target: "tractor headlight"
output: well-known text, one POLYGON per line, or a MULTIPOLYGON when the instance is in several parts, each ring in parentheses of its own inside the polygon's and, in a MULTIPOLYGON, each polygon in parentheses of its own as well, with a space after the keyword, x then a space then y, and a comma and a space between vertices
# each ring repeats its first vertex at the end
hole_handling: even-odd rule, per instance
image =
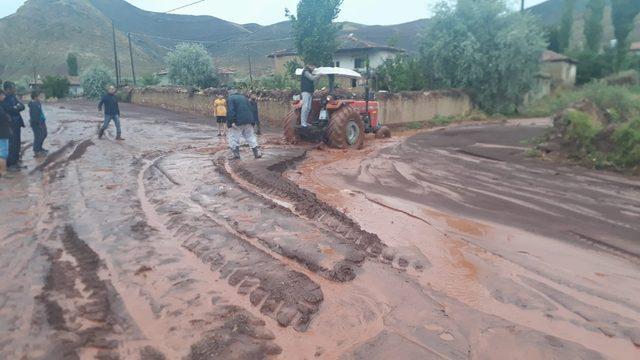
POLYGON ((330 94, 328 97, 327 95, 326 101, 329 102, 333 101, 333 98, 330 94))

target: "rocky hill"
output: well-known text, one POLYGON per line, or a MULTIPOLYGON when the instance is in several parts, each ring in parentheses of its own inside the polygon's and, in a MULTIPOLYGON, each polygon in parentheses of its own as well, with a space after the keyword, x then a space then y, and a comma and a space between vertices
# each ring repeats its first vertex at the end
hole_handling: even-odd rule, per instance
MULTIPOLYGON (((246 73, 250 55, 256 74, 264 74, 270 72, 271 64, 266 55, 274 51, 293 47, 288 21, 266 26, 255 24, 237 24, 214 17, 167 14, 144 11, 122 0, 28 0, 16 13, 0 20, 0 30, 4 34, 0 39, 0 77, 15 79, 25 76, 32 76, 34 68, 41 75, 66 73, 65 59, 69 52, 79 53, 80 67, 85 67, 93 63, 101 63, 113 67, 113 54, 111 24, 112 19, 117 31, 117 47, 119 51, 123 76, 130 77, 130 63, 128 53, 127 33, 132 33, 135 63, 139 74, 154 72, 162 68, 165 54, 183 39, 202 42, 209 50, 218 66, 232 66, 246 73)), ((392 43, 409 51, 416 50, 416 35, 424 27, 426 20, 419 20, 410 23, 388 26, 370 26, 353 23, 343 23, 343 34, 352 34, 364 40, 385 44, 392 43)))

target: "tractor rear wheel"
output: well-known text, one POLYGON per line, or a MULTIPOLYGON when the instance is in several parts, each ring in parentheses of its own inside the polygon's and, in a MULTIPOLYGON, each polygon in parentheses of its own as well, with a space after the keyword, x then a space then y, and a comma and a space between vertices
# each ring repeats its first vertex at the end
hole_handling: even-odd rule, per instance
POLYGON ((347 105, 345 105, 332 113, 326 135, 329 146, 342 149, 361 149, 364 144, 364 123, 357 109, 347 105))
POLYGON ((295 130, 295 126, 299 125, 300 119, 300 110, 296 109, 292 110, 285 116, 283 124, 284 133, 285 141, 290 144, 296 144, 298 141, 298 137, 295 130))
POLYGON ((391 133, 390 129, 386 126, 381 126, 375 133, 375 137, 378 139, 389 138, 391 137, 391 133))

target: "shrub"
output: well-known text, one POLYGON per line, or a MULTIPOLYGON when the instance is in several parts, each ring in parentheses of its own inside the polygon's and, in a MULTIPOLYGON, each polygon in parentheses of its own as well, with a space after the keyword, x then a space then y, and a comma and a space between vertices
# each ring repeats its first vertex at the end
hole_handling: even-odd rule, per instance
POLYGON ((436 115, 436 116, 427 122, 433 126, 444 126, 448 125, 457 119, 453 116, 448 116, 436 115))
POLYGON ((616 130, 613 135, 613 140, 615 148, 611 155, 610 160, 618 166, 625 167, 633 167, 640 166, 640 117, 639 117, 623 125, 616 130))
POLYGON ((101 65, 93 65, 83 72, 81 79, 81 83, 86 97, 93 98, 99 98, 104 94, 106 87, 115 83, 112 73, 105 67, 101 65))
POLYGON ((217 86, 218 82, 215 72, 212 59, 206 50, 201 44, 186 43, 182 43, 177 45, 175 50, 169 52, 166 58, 169 80, 174 84, 186 86, 194 86, 202 89, 217 86))
POLYGON ((160 79, 157 75, 153 74, 147 74, 142 76, 141 80, 141 84, 144 86, 152 86, 157 85, 159 84, 161 80, 160 79))
POLYGON ((70 85, 69 81, 66 77, 58 76, 46 76, 43 82, 43 90, 47 98, 63 98, 67 96, 69 92, 70 85))
POLYGON ((592 149, 592 144, 595 137, 601 130, 601 126, 587 114, 576 110, 569 110, 564 119, 567 125, 565 135, 565 139, 576 144, 576 147, 580 150, 585 150, 589 153, 592 149))
POLYGON ((299 88, 299 82, 293 78, 288 76, 280 75, 272 75, 274 76, 265 77, 258 80, 255 85, 260 88, 266 90, 295 90, 299 88))

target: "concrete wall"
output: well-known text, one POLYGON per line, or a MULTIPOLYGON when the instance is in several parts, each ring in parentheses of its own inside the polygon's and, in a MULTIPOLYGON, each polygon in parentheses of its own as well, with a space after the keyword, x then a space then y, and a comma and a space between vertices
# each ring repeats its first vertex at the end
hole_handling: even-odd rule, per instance
POLYGON ((371 69, 375 69, 384 63, 387 59, 391 59, 396 57, 398 53, 385 50, 355 50, 351 51, 338 51, 334 56, 334 65, 339 67, 346 68, 362 72, 365 71, 364 63, 368 57, 369 63, 371 69), (356 67, 356 59, 360 59, 362 64, 361 67, 356 67))
MULTIPOLYGON (((380 104, 379 116, 382 123, 389 125, 400 125, 415 122, 424 122, 432 119, 437 116, 456 116, 468 114, 473 108, 470 98, 464 92, 457 90, 445 90, 441 91, 390 93, 377 93, 376 98, 380 104)), ((217 90, 211 90, 201 93, 190 93, 187 89, 168 87, 154 87, 150 88, 136 88, 131 91, 131 103, 161 108, 173 111, 193 113, 212 116, 212 102, 217 90)), ((259 105, 261 121, 274 126, 280 126, 283 119, 289 110, 293 93, 273 91, 260 93, 259 105)))

